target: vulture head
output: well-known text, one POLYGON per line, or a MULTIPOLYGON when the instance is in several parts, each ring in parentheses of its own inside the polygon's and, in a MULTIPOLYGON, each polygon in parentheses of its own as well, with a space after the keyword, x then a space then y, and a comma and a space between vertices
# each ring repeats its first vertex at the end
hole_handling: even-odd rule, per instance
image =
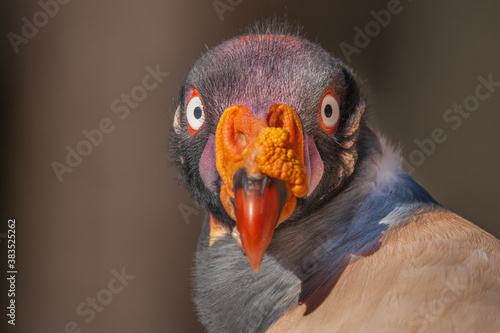
POLYGON ((364 124, 363 116, 365 105, 358 82, 349 68, 318 45, 282 28, 268 28, 231 39, 203 54, 192 66, 186 76, 181 89, 174 121, 174 132, 172 142, 174 160, 181 171, 181 177, 193 197, 210 215, 212 220, 220 229, 229 230, 246 255, 251 266, 257 272, 265 252, 271 242, 276 228, 283 224, 297 223, 330 200, 349 180, 361 152, 359 134, 364 124))

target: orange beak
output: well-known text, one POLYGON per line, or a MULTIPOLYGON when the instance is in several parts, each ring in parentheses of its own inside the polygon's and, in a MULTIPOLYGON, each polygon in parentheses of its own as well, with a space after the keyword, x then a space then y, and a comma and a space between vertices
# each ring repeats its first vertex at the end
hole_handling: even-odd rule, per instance
POLYGON ((254 117, 250 109, 243 105, 230 107, 225 110, 219 121, 216 132, 216 166, 223 182, 220 193, 221 202, 230 216, 235 220, 243 249, 254 271, 258 272, 263 256, 271 241, 275 228, 292 214, 296 205, 296 198, 306 195, 308 182, 303 155, 303 137, 300 119, 293 109, 285 105, 275 105, 271 107, 267 117, 260 119, 254 117))

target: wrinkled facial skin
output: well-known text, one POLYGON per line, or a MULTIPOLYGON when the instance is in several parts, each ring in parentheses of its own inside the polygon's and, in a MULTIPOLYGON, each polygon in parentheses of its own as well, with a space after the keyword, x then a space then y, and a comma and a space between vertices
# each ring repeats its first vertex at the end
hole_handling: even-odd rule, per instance
POLYGON ((181 171, 181 178, 190 191, 194 199, 217 220, 232 226, 235 222, 229 215, 219 199, 222 182, 215 166, 215 134, 220 117, 227 108, 238 105, 248 107, 256 118, 265 118, 273 104, 285 105, 293 109, 299 117, 304 137, 304 155, 317 148, 321 161, 309 160, 309 171, 321 169, 317 166, 322 163, 321 179, 312 192, 297 200, 295 211, 286 222, 293 222, 322 205, 335 195, 352 173, 357 156, 355 140, 363 123, 361 119, 364 107, 357 84, 349 69, 319 46, 298 37, 277 34, 273 35, 253 35, 234 38, 210 50, 195 62, 186 76, 181 91, 174 126, 172 149, 175 162, 181 171), (340 108, 340 119, 336 132, 328 133, 321 128, 318 120, 322 97, 329 88, 334 92, 340 108), (186 111, 187 101, 195 88, 203 103, 205 122, 196 133, 190 133, 187 128, 186 111))

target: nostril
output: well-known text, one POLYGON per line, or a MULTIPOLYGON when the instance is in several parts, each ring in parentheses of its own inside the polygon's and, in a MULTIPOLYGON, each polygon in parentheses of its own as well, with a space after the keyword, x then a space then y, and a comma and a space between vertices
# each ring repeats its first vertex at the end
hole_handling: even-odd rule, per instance
POLYGON ((282 114, 279 112, 274 111, 276 110, 277 106, 273 106, 267 117, 267 122, 269 127, 279 127, 279 128, 283 127, 283 125, 282 114))
POLYGON ((242 148, 246 146, 246 138, 242 131, 236 131, 235 135, 236 143, 238 147, 238 148, 242 148))
POLYGON ((270 108, 267 118, 267 120, 269 127, 274 127, 281 128, 289 132, 290 136, 289 144, 295 144, 297 139, 297 133, 301 132, 301 125, 300 120, 297 115, 295 111, 290 107, 286 105, 282 104, 273 104, 270 108))

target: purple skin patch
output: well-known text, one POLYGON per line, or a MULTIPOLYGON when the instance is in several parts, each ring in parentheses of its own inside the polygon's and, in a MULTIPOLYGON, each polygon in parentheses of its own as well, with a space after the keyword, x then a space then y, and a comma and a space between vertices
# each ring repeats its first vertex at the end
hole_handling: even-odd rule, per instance
POLYGON ((323 175, 324 171, 324 165, 316 146, 313 137, 308 135, 304 135, 304 162, 307 172, 309 182, 308 187, 308 191, 307 195, 310 195, 319 183, 323 175))
POLYGON ((215 148, 215 134, 210 134, 200 159, 199 166, 200 174, 207 188, 212 192, 216 192, 216 181, 218 177, 215 161, 216 161, 215 148))
MULTIPOLYGON (((306 168, 309 181, 307 195, 310 195, 319 183, 323 175, 324 169, 324 165, 313 139, 310 135, 304 135, 304 163, 306 168)), ((210 134, 200 159, 199 166, 200 174, 207 188, 213 192, 216 192, 216 182, 218 178, 215 162, 216 158, 215 151, 215 135, 210 134)))

